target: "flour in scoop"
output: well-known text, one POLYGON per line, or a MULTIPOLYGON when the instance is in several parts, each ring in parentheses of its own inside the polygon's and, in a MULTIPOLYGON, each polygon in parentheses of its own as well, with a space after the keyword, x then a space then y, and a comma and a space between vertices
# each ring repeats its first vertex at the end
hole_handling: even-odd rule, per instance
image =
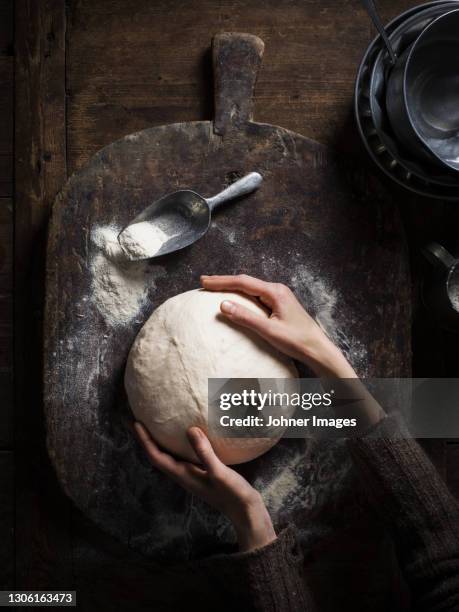
POLYGON ((147 221, 131 224, 120 234, 119 241, 124 251, 131 257, 135 259, 149 258, 154 256, 169 239, 170 237, 155 224, 147 221))

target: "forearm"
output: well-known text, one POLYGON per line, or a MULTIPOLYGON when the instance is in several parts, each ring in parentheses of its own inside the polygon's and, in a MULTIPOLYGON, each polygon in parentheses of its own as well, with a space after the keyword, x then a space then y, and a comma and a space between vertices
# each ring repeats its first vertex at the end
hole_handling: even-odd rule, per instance
POLYGON ((240 552, 249 552, 252 550, 259 549, 273 542, 277 537, 269 514, 260 495, 256 491, 254 497, 254 501, 248 505, 240 518, 231 520, 236 532, 240 552))
POLYGON ((394 540, 401 565, 415 600, 415 609, 431 612, 456 609, 459 604, 459 512, 457 504, 428 458, 417 443, 400 432, 398 420, 394 417, 387 417, 373 431, 369 437, 349 440, 348 444, 355 464, 373 506, 387 526, 394 540))
POLYGON ((374 508, 380 512, 392 535, 405 576, 410 585, 416 610, 430 612, 459 609, 459 508, 432 464, 415 440, 410 439, 407 431, 401 432, 397 417, 386 417, 381 407, 358 379, 356 374, 339 350, 327 339, 319 338, 317 343, 304 348, 304 361, 322 381, 325 387, 333 386, 341 398, 360 398, 345 406, 346 416, 357 417, 360 427, 373 429, 368 437, 354 438, 348 440, 350 450, 374 508))
POLYGON ((318 378, 358 378, 356 373, 341 351, 323 332, 318 330, 316 336, 309 343, 301 345, 300 354, 301 360, 308 366, 318 378))
POLYGON ((255 550, 241 558, 244 571, 249 578, 247 585, 247 600, 254 610, 262 612, 314 612, 315 608, 312 598, 305 582, 303 563, 303 558, 296 541, 294 529, 290 528, 281 533, 275 541, 263 548, 255 550))
POLYGON ((359 429, 363 430, 379 422, 385 416, 385 412, 359 379, 355 371, 340 350, 321 332, 316 341, 303 347, 302 354, 302 360, 314 373, 320 379, 325 391, 333 388, 336 397, 342 400, 347 399, 351 400, 346 404, 340 404, 335 410, 337 416, 357 419, 359 429))
POLYGON ((281 532, 277 538, 266 546, 246 552, 241 552, 230 555, 218 555, 202 561, 197 564, 218 586, 225 598, 230 600, 235 607, 245 611, 268 612, 314 612, 315 608, 304 578, 303 559, 297 544, 294 527, 289 527, 281 532))
POLYGON ((300 611, 313 612, 312 602, 304 585, 302 561, 302 555, 297 545, 293 527, 285 530, 277 537, 269 514, 260 495, 257 493, 245 509, 242 518, 232 521, 237 535, 239 553, 228 557, 228 562, 236 573, 241 570, 246 578, 240 583, 245 585, 245 593, 239 591, 246 609, 258 610, 264 612, 289 612, 300 611))

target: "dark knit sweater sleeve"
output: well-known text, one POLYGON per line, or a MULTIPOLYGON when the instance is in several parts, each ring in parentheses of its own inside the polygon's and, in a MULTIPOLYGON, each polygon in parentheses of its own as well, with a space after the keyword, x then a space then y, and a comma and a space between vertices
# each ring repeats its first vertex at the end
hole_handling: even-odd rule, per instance
POLYGON ((416 441, 400 435, 404 425, 395 417, 391 416, 381 421, 367 437, 349 440, 348 444, 357 469, 364 480, 364 486, 371 502, 392 535, 403 571, 411 590, 414 610, 434 612, 459 610, 459 507, 429 459, 416 441))
POLYGON ((228 555, 217 555, 204 560, 200 564, 214 583, 218 582, 221 591, 234 601, 241 611, 280 612, 313 612, 315 609, 305 586, 302 554, 298 546, 294 526, 289 526, 278 535, 277 539, 262 548, 247 552, 241 552, 228 555))

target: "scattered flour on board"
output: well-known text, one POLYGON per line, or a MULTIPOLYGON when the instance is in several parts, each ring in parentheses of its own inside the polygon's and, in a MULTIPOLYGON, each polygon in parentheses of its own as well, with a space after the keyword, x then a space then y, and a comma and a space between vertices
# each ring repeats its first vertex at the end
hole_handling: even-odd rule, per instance
POLYGON ((146 299, 149 290, 157 278, 164 276, 165 272, 162 267, 151 268, 146 262, 128 262, 118 241, 119 229, 113 226, 98 226, 91 233, 92 242, 98 249, 91 262, 93 300, 99 311, 108 323, 115 325, 120 325, 129 322, 138 314, 146 299))
POLYGON ((147 221, 131 224, 128 228, 124 229, 120 236, 120 243, 123 250, 129 255, 135 258, 149 258, 154 256, 171 237, 162 230, 156 225, 147 221))
POLYGON ((296 266, 291 281, 294 288, 299 291, 304 290, 306 288, 311 297, 314 309, 316 313, 316 321, 331 338, 335 338, 336 334, 336 326, 334 317, 335 309, 338 299, 337 293, 335 290, 328 288, 323 279, 315 276, 305 265, 301 264, 296 266))
POLYGON ((334 343, 338 345, 361 376, 365 375, 368 366, 367 351, 364 345, 356 338, 349 338, 345 331, 349 326, 350 321, 346 317, 342 311, 337 312, 337 308, 339 296, 336 290, 329 287, 325 279, 315 274, 305 264, 299 264, 294 267, 291 279, 291 283, 297 294, 302 299, 304 304, 309 304, 315 312, 315 319, 334 343))
POLYGON ((265 486, 260 486, 261 483, 255 483, 255 485, 260 491, 264 501, 269 510, 273 515, 277 515, 281 508, 285 507, 288 501, 292 504, 292 498, 298 496, 298 478, 297 469, 304 464, 304 455, 297 455, 276 475, 270 483, 265 486))
POLYGON ((222 234, 229 243, 233 245, 236 244, 236 230, 225 225, 221 225, 215 221, 211 221, 211 227, 214 228, 222 234))
POLYGON ((94 245, 98 247, 102 254, 108 259, 113 262, 127 260, 122 250, 118 241, 118 232, 115 226, 96 226, 91 233, 91 239, 94 245))

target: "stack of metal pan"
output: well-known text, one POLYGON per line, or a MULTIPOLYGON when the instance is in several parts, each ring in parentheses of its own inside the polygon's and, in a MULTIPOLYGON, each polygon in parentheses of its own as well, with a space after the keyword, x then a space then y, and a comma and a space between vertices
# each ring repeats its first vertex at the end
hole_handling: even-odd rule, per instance
MULTIPOLYGON (((459 173, 418 158, 398 143, 390 124, 386 111, 385 98, 388 74, 392 66, 387 51, 379 35, 369 46, 360 65, 357 76, 355 91, 355 112, 358 128, 363 141, 371 157, 382 170, 395 181, 414 192, 427 196, 449 200, 459 200, 459 173)), ((459 7, 458 0, 451 0, 447 2, 432 2, 415 7, 404 13, 386 25, 386 30, 394 50, 399 57, 432 21, 444 14, 459 7)))

